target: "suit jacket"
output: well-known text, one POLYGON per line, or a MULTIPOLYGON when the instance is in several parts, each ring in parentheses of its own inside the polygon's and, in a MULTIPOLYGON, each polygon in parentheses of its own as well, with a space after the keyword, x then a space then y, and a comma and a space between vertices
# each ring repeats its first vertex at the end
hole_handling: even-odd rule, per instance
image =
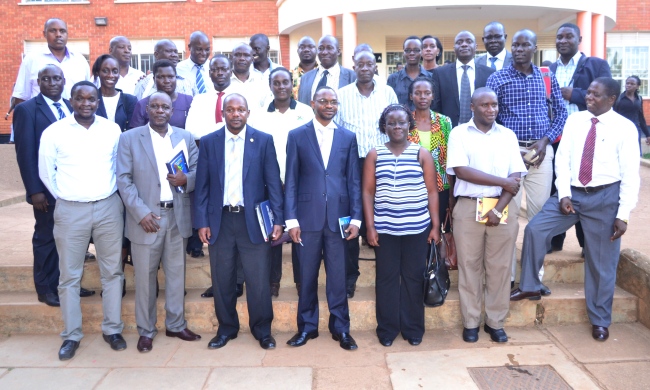
MULTIPOLYGON (((577 105, 580 111, 583 111, 587 109, 585 99, 588 87, 597 77, 612 77, 610 68, 608 62, 602 59, 595 57, 588 57, 582 53, 575 70, 572 80, 573 91, 569 102, 577 105)), ((557 62, 550 65, 550 70, 554 73, 556 73, 557 67, 557 62)))
MULTIPOLYGON (((242 177, 244 212, 250 241, 258 245, 264 241, 255 210, 255 206, 265 200, 269 199, 276 223, 282 225, 284 220, 283 211, 283 195, 282 184, 272 136, 247 125, 243 160, 242 177)), ((195 194, 195 214, 194 227, 197 229, 209 227, 211 231, 210 245, 215 243, 219 233, 224 203, 224 181, 226 177, 224 151, 225 153, 226 127, 220 129, 201 138, 196 180, 195 194)))
MULTIPOLYGON (((13 125, 17 158, 20 172, 26 191, 26 201, 30 204, 32 203, 30 196, 37 193, 44 193, 50 205, 54 205, 55 199, 47 189, 39 177, 38 166, 38 152, 40 145, 40 139, 43 132, 48 126, 57 121, 57 119, 43 97, 40 93, 38 95, 16 106, 13 116, 13 125)), ((71 113, 72 108, 68 100, 62 99, 71 113)))
POLYGON ((188 132, 182 129, 174 127, 170 139, 174 147, 181 142, 185 142, 188 152, 188 167, 186 193, 178 193, 167 181, 160 183, 157 162, 153 147, 149 125, 136 128, 121 134, 118 147, 116 175, 119 192, 126 209, 125 236, 133 242, 140 244, 151 244, 155 241, 156 235, 146 233, 139 223, 147 214, 154 212, 157 216, 160 212, 160 199, 161 185, 170 186, 173 196, 173 211, 180 234, 184 238, 190 237, 192 233, 190 216, 191 206, 189 192, 194 191, 198 150, 193 136, 188 132))
MULTIPOLYGON (((313 84, 318 72, 318 67, 304 74, 300 80, 300 85, 298 93, 298 101, 308 105, 310 105, 312 98, 312 90, 313 84)), ((340 66, 339 88, 341 88, 356 81, 356 74, 351 70, 340 66)))
MULTIPOLYGON (((126 131, 129 127, 128 125, 132 117, 137 100, 135 96, 121 92, 121 90, 115 89, 120 92, 120 96, 116 110, 115 117, 115 123, 119 125, 122 132, 126 131)), ((100 91, 99 96, 99 103, 96 115, 106 118, 108 118, 102 95, 100 91)))
MULTIPOLYGON (((475 58, 475 63, 477 66, 480 65, 490 67, 490 64, 487 63, 487 59, 488 55, 486 52, 486 54, 479 56, 475 58)), ((506 55, 504 61, 504 63, 502 69, 508 67, 513 61, 511 52, 510 52, 506 50, 506 55)))
POLYGON ((349 215, 353 219, 362 220, 361 195, 361 185, 357 142, 355 134, 339 125, 335 130, 327 169, 325 168, 312 120, 306 124, 289 132, 288 138, 285 183, 285 220, 297 219, 302 231, 321 231, 326 224, 332 232, 340 231, 338 219, 349 215))
MULTIPOLYGON (((459 89, 456 70, 456 62, 433 69, 432 76, 434 84, 434 99, 432 107, 433 111, 440 113, 447 116, 451 119, 453 127, 457 126, 460 116, 459 89)), ((488 78, 495 70, 486 66, 475 64, 475 80, 474 84, 475 88, 485 87, 488 78)))

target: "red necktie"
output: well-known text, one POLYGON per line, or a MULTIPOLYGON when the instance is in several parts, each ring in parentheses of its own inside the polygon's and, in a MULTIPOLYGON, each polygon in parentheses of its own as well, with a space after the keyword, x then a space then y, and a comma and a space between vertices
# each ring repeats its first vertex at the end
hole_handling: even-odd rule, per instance
POLYGON ((586 186, 592 179, 593 162, 595 149, 596 139, 596 123, 600 121, 595 117, 591 119, 592 125, 587 135, 583 150, 578 179, 582 184, 586 186))
POLYGON ((224 94, 224 92, 218 92, 218 97, 216 105, 215 116, 215 122, 220 124, 223 120, 222 111, 222 97, 224 94))

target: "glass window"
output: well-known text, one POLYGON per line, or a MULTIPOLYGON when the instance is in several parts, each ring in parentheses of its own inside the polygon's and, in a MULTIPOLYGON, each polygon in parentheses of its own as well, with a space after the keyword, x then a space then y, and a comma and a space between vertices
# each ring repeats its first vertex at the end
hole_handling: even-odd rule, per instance
POLYGON ((641 79, 641 84, 639 90, 640 95, 644 96, 648 96, 648 80, 649 82, 648 68, 650 64, 650 47, 646 46, 627 46, 623 47, 607 47, 607 59, 609 63, 613 78, 617 80, 622 85, 624 85, 625 79, 630 76, 635 75, 641 79))

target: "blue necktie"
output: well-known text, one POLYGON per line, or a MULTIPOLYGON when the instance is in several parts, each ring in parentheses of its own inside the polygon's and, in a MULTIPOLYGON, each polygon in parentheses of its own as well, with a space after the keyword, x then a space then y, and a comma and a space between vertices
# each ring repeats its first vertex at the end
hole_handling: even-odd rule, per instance
POLYGON ((491 64, 491 68, 496 70, 496 66, 495 63, 498 58, 496 57, 492 57, 490 58, 491 64))
POLYGON ((196 85, 198 90, 201 94, 206 92, 206 89, 204 81, 202 74, 202 69, 203 65, 194 64, 197 69, 196 76, 196 85))
POLYGON ((59 117, 58 120, 65 118, 66 116, 64 112, 61 107, 61 104, 57 102, 54 102, 53 104, 57 109, 59 117))
POLYGON ((471 90, 469 78, 467 72, 468 65, 462 65, 463 71, 461 78, 461 84, 459 100, 460 112, 459 120, 458 124, 463 124, 469 122, 472 117, 471 106, 470 108, 471 100, 471 90))

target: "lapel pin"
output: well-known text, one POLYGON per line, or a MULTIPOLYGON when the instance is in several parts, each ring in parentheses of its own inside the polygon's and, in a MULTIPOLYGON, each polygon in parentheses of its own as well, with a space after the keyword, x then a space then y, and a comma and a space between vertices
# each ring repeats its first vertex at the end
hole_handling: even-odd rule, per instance
POLYGON ((255 141, 254 140, 253 138, 250 138, 250 141, 251 143, 255 141))

